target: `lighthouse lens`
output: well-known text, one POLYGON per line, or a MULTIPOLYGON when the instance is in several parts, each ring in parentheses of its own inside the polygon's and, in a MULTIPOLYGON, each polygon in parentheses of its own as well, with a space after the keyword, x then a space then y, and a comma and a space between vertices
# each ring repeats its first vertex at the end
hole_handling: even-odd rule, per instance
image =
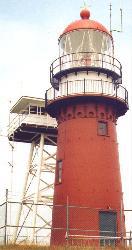
POLYGON ((62 37, 60 40, 60 56, 61 56, 73 53, 84 52, 88 52, 99 53, 108 55, 113 56, 113 41, 111 37, 111 36, 104 32, 102 32, 95 30, 90 30, 87 29, 83 30, 76 30, 72 32, 66 34, 62 36, 62 37))

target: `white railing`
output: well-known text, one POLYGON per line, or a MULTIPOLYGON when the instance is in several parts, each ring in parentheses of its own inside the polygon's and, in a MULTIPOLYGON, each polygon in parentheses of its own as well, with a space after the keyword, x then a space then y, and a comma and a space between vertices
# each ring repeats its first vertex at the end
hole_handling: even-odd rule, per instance
POLYGON ((55 127, 53 128, 57 127, 57 124, 56 119, 53 118, 48 115, 49 114, 44 115, 30 114, 19 114, 10 122, 8 130, 8 136, 9 136, 14 133, 15 130, 21 126, 21 124, 25 123, 29 125, 38 125, 38 126, 40 125, 46 127, 55 127))
POLYGON ((50 71, 50 79, 51 83, 57 83, 58 85, 58 79, 57 74, 62 72, 63 71, 75 68, 90 68, 90 69, 94 68, 98 68, 104 70, 112 71, 116 76, 121 77, 122 73, 122 68, 121 64, 117 59, 112 57, 113 56, 102 54, 103 53, 87 52, 77 52, 79 53, 74 53, 68 54, 58 58, 51 64, 50 71))
POLYGON ((112 97, 112 98, 121 100, 127 104, 128 106, 128 91, 121 85, 116 85, 109 81, 84 79, 84 80, 67 81, 60 84, 59 87, 59 91, 53 88, 50 88, 46 93, 46 105, 51 101, 57 99, 61 97, 64 97, 72 95, 72 96, 77 95, 91 95, 107 96, 112 97))

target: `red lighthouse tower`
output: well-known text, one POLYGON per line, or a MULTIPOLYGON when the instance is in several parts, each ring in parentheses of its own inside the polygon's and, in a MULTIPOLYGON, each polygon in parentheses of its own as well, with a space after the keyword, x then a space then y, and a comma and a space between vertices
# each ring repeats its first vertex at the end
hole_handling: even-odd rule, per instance
POLYGON ((53 214, 52 223, 51 244, 64 244, 67 239, 78 237, 77 242, 79 238, 94 239, 98 239, 99 244, 103 244, 104 237, 110 237, 109 244, 115 244, 115 240, 122 233, 125 227, 123 213, 121 216, 122 190, 118 152, 118 148, 116 132, 116 122, 119 117, 124 115, 128 109, 128 92, 122 85, 122 68, 120 62, 114 58, 114 46, 112 36, 106 28, 98 22, 90 19, 90 13, 86 8, 80 12, 81 19, 74 22, 67 26, 59 39, 59 45, 60 51, 59 58, 52 63, 50 70, 50 76, 52 87, 46 91, 46 104, 47 112, 58 120, 58 131, 57 154, 56 170, 54 191, 53 214))

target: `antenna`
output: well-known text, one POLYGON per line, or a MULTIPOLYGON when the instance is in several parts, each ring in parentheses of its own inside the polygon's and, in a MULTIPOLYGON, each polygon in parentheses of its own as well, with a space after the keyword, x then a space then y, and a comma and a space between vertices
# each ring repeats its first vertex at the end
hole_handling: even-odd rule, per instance
POLYGON ((111 22, 112 10, 112 4, 110 2, 110 10, 109 8, 110 12, 110 33, 112 33, 111 22))
POLYGON ((121 7, 120 10, 120 29, 119 30, 117 29, 112 29, 112 5, 111 2, 109 6, 111 7, 109 9, 110 13, 110 32, 112 35, 112 32, 123 32, 123 27, 122 29, 123 25, 123 20, 122 22, 123 18, 123 13, 121 7))
POLYGON ((120 9, 121 21, 121 32, 123 32, 123 15, 121 7, 120 9))

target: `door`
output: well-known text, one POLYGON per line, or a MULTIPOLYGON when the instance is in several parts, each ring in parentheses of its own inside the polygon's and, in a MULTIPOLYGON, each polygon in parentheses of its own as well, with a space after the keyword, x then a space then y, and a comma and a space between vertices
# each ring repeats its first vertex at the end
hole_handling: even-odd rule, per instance
POLYGON ((103 246, 109 245, 110 246, 115 246, 116 239, 112 239, 112 238, 116 237, 116 233, 117 217, 117 213, 112 211, 100 211, 99 214, 99 224, 100 236, 104 236, 104 238, 104 239, 100 239, 100 245, 103 246), (105 237, 106 237, 107 237, 106 240, 105 237))

